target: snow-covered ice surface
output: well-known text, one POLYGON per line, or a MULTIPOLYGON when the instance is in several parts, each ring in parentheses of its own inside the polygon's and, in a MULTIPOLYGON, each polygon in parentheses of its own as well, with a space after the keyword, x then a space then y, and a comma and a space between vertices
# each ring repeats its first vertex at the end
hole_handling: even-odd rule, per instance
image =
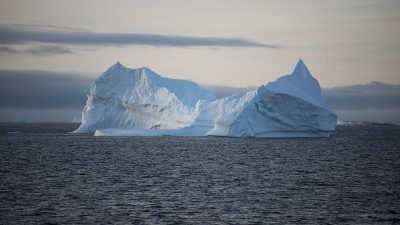
POLYGON ((194 110, 198 101, 211 101, 216 99, 211 93, 204 90, 198 85, 189 81, 165 78, 147 68, 129 69, 117 62, 94 82, 87 93, 88 99, 82 114, 82 125, 74 132, 79 133, 93 133, 99 129, 115 128, 124 129, 175 129, 188 126, 193 122, 195 116, 194 110))
POLYGON ((74 132, 81 133, 94 133, 98 136, 202 136, 207 135, 245 137, 327 137, 334 131, 337 117, 324 101, 319 83, 311 74, 301 59, 297 64, 292 74, 283 76, 276 80, 260 87, 256 90, 232 95, 221 99, 216 99, 213 94, 203 89, 198 85, 189 81, 169 79, 161 76, 148 68, 130 69, 116 63, 96 80, 89 90, 87 103, 82 114, 82 125, 74 132))

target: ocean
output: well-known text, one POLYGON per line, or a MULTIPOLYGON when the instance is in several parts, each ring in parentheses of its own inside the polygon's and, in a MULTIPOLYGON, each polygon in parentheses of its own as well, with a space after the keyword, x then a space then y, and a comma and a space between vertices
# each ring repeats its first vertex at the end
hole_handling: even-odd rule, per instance
POLYGON ((0 224, 396 224, 400 223, 400 126, 338 126, 331 138, 300 138, 290 139, 203 137, 100 137, 67 133, 78 127, 78 124, 0 123, 0 224))

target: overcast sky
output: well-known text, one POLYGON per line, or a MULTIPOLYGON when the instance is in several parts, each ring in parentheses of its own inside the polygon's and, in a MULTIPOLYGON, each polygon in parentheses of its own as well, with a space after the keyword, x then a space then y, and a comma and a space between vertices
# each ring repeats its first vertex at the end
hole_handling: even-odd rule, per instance
POLYGON ((36 69, 65 72, 73 71, 99 73, 118 61, 129 67, 138 67, 147 66, 161 73, 192 80, 211 85, 248 86, 262 84, 290 71, 299 58, 303 58, 324 87, 340 86, 354 84, 365 84, 375 80, 391 83, 400 83, 400 57, 400 0, 304 0, 300 1, 284 0, 277 1, 259 0, 242 1, 238 0, 204 0, 200 1, 190 0, 88 0, 84 1, 72 0, 65 1, 49 0, 1 0, 0 11, 0 58, 0 69, 36 69))
MULTIPOLYGON (((18 96, 31 93, 31 99, 11 98, 12 88, 1 90, 0 115, 13 115, 16 107, 27 112, 31 109, 40 110, 71 109, 82 102, 82 92, 75 93, 117 61, 121 61, 124 65, 132 68, 145 66, 170 77, 192 80, 206 86, 255 87, 273 80, 282 75, 290 73, 299 58, 303 59, 323 88, 343 86, 365 85, 373 81, 383 82, 398 88, 400 81, 400 0, 304 0, 300 1, 284 0, 277 1, 257 0, 240 1, 236 0, 179 0, 108 0, 82 1, 34 0, 0 0, 0 68, 3 82, 14 82, 13 77, 29 74, 29 79, 19 81, 26 89, 21 91, 18 96), (44 88, 55 93, 56 85, 64 76, 73 78, 64 85, 76 88, 59 94, 60 100, 42 101, 40 97, 33 101, 33 96, 43 96, 44 88), (37 89, 30 84, 38 81, 37 89), (64 94, 71 97, 63 100, 64 94), (36 90, 42 90, 42 94, 38 94, 36 90)), ((356 117, 356 110, 368 110, 365 115, 371 115, 381 110, 362 107, 366 102, 355 104, 356 108, 347 107, 353 99, 331 93, 330 102, 344 114, 356 117)), ((63 114, 67 118, 73 113, 63 114)), ((393 107, 389 111, 393 116, 393 107)), ((383 117, 378 113, 375 117, 383 117)))

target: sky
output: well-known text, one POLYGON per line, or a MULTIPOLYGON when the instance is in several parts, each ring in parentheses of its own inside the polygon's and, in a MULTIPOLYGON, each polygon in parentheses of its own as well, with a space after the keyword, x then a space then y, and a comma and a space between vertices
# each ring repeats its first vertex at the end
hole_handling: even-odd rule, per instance
POLYGON ((93 80, 118 60, 127 67, 135 68, 146 66, 163 75, 170 77, 191 80, 208 87, 220 87, 220 90, 249 89, 259 86, 290 72, 301 57, 317 79, 327 94, 327 100, 342 119, 360 120, 364 119, 385 121, 394 120, 400 121, 400 107, 396 98, 400 82, 400 0, 305 0, 299 1, 237 0, 203 1, 185 0, 95 0, 78 1, 40 0, 0 0, 0 78, 2 87, 0 101, 0 121, 5 121, 33 117, 36 121, 45 119, 57 121, 78 116, 84 104, 84 91, 93 80), (338 95, 344 91, 338 87, 347 88, 349 96, 338 95), (380 91, 372 101, 369 94, 375 92, 380 91), (372 86, 380 86, 370 93, 373 80, 372 86), (385 87, 391 87, 392 92, 388 93, 385 87), (353 101, 364 101, 358 105, 353 101))

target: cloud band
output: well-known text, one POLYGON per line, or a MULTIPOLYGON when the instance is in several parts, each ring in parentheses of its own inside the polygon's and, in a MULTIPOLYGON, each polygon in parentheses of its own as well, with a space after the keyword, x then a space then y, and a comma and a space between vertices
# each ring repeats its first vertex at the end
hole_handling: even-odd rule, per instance
POLYGON ((22 44, 34 42, 39 43, 59 44, 82 45, 107 46, 108 45, 143 45, 158 46, 181 47, 201 46, 216 47, 252 47, 275 48, 279 48, 281 45, 259 43, 251 40, 239 38, 196 37, 186 36, 150 34, 136 33, 99 33, 81 30, 59 29, 39 29, 41 28, 36 26, 14 25, 0 25, 0 44, 22 44))

